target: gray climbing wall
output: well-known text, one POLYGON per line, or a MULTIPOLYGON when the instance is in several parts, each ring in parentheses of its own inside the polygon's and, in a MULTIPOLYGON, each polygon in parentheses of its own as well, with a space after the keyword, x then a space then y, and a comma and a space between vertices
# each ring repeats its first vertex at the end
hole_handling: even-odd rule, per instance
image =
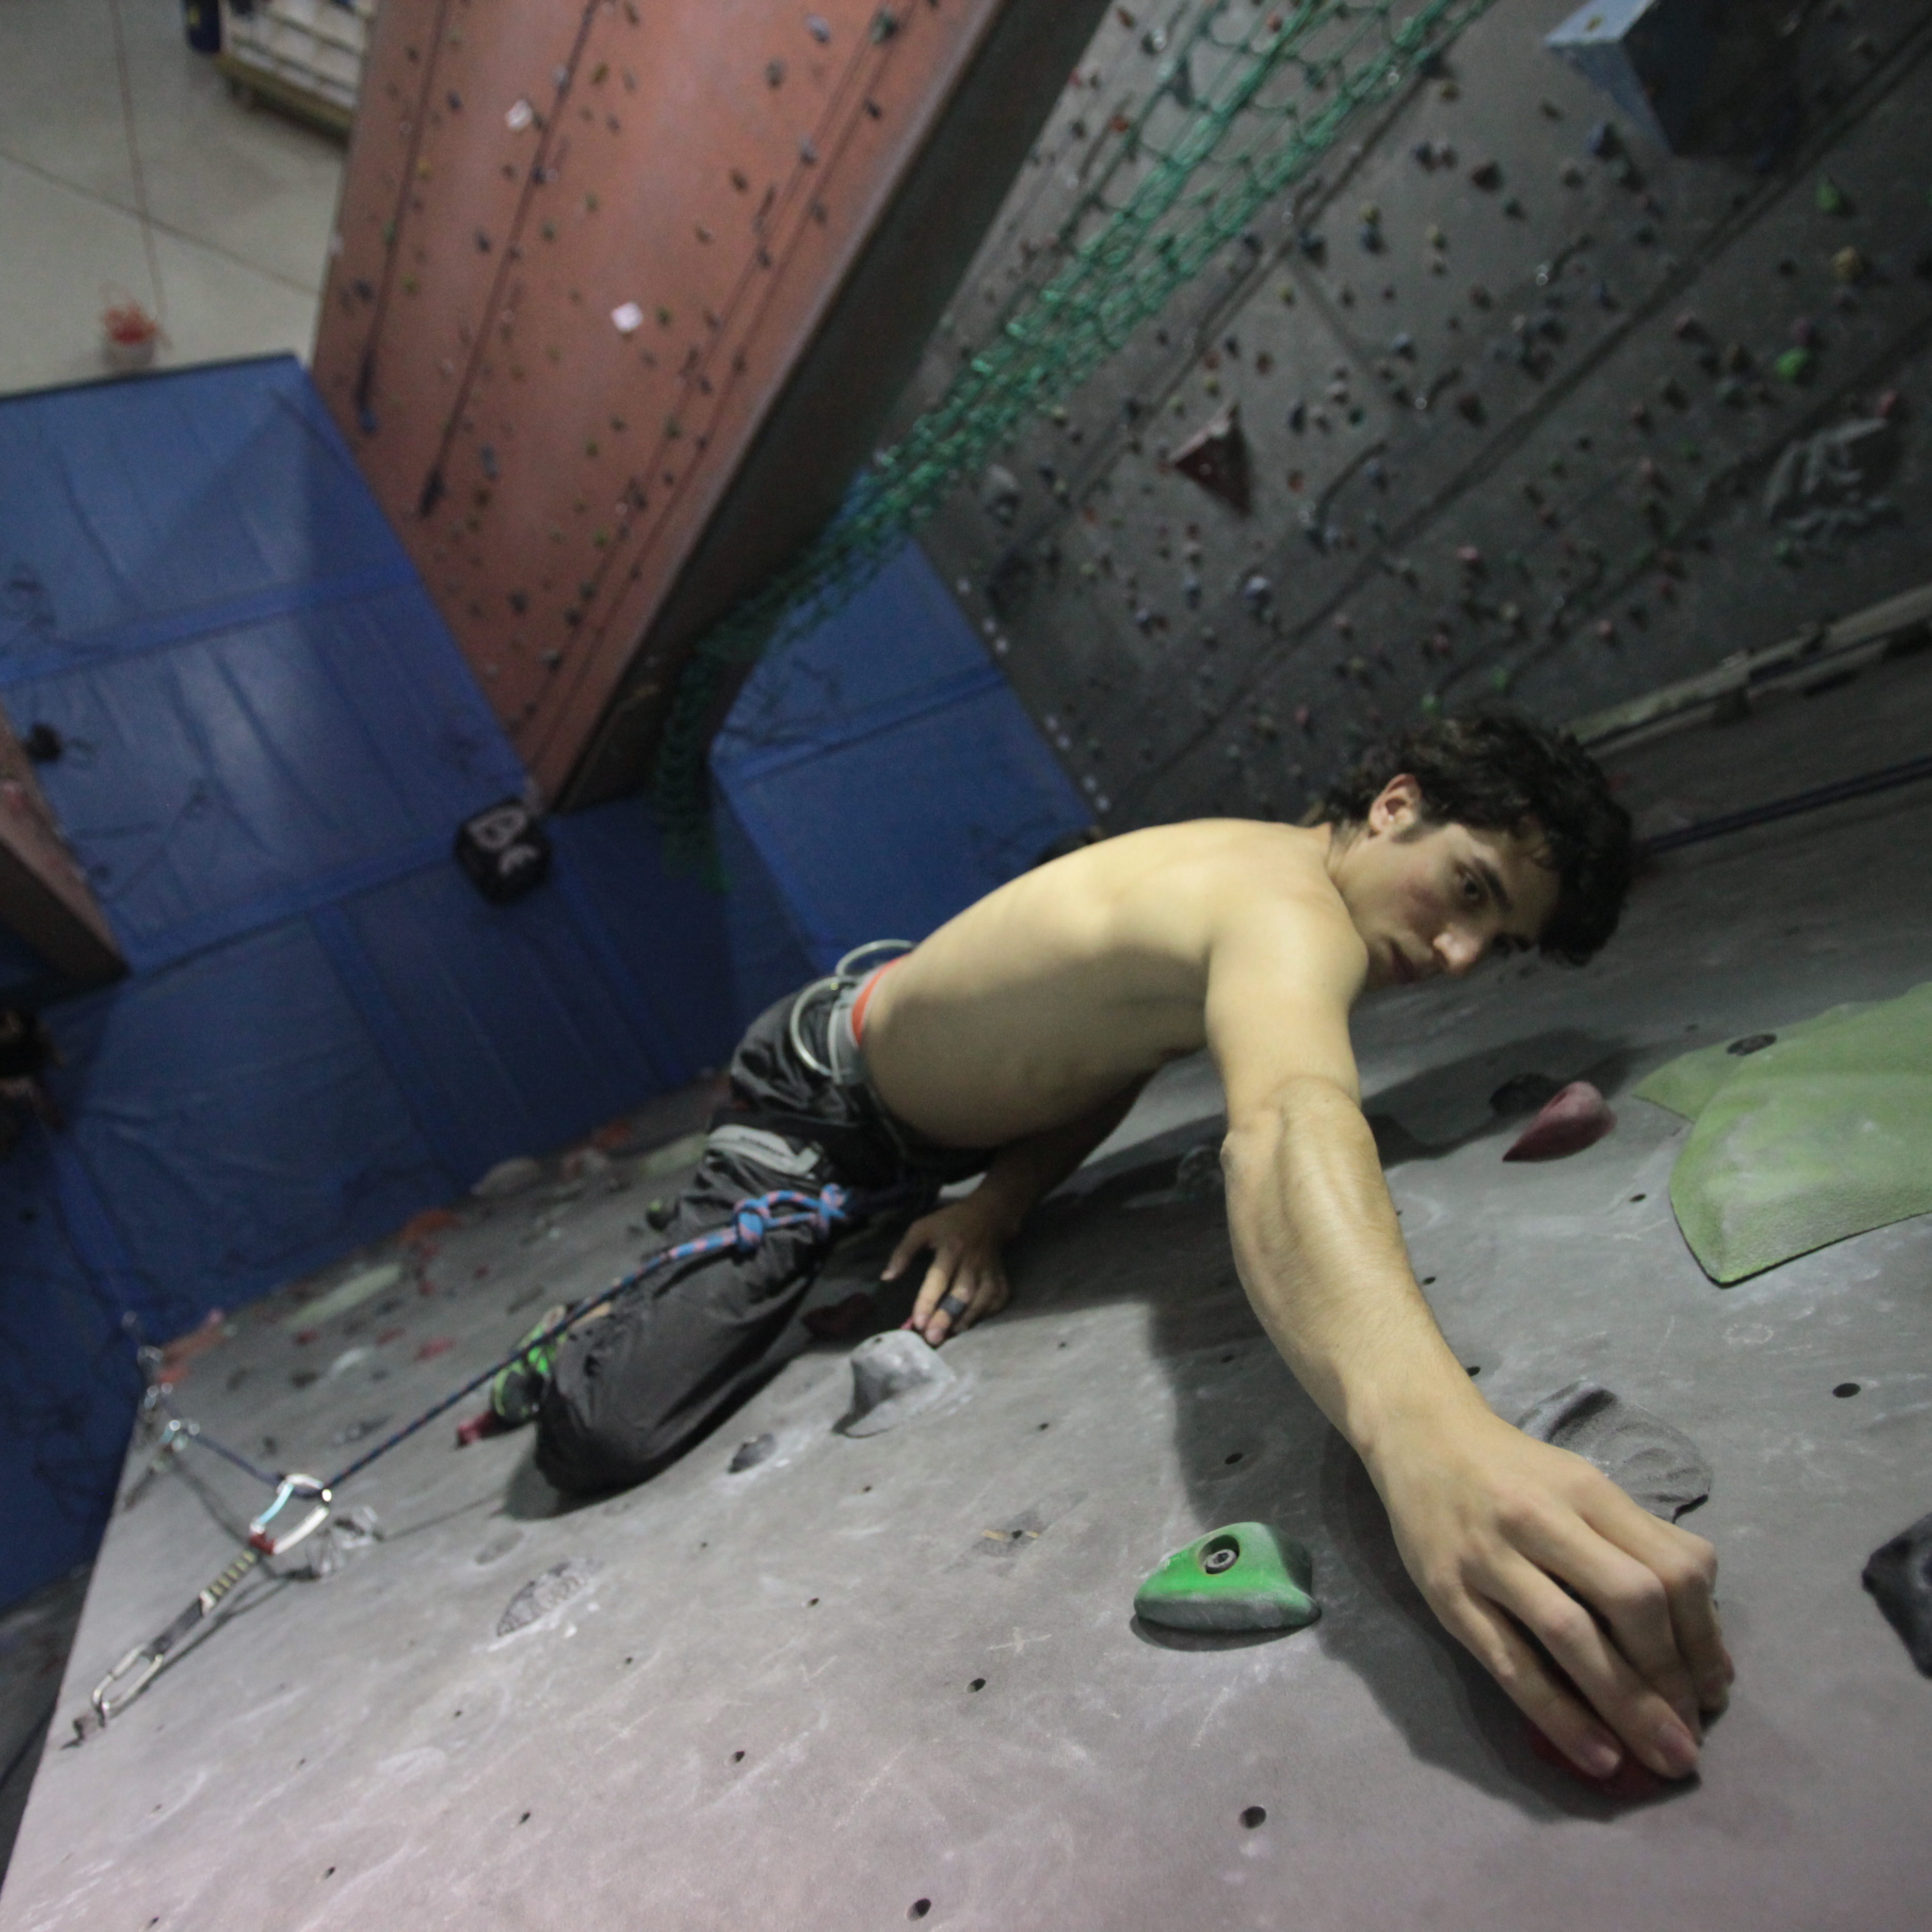
MULTIPOLYGON (((1290 813, 1383 727, 1508 694, 1546 717, 1572 718, 1923 580, 1932 476, 1923 452, 1932 395, 1931 10, 1913 0, 1726 8, 1694 150, 1672 155, 1542 41, 1571 10, 1561 0, 1501 0, 1421 78, 1238 239, 1064 409, 1044 418, 928 527, 922 541, 1104 823, 1114 827, 1217 810, 1290 813), (1232 406, 1247 446, 1252 507, 1239 512, 1172 466, 1184 443, 1232 406), (1792 442, 1882 414, 1887 424, 1786 480, 1780 520, 1766 516, 1768 488, 1792 442)), ((1168 13, 1141 7, 1110 13, 955 300, 902 413, 929 403, 1016 290, 1052 272, 1055 235, 1098 188, 1094 153, 1164 72, 1168 13)))
MULTIPOLYGON (((1868 1553, 1932 1508, 1932 1216, 1886 1227, 1720 1290, 1685 1249, 1666 1198, 1685 1124, 1630 1090, 1676 1054, 1922 980, 1932 946, 1932 892, 1899 858, 1932 838, 1932 786, 1921 785, 1672 856, 1646 880, 1617 943, 1580 974, 1530 959, 1370 1003, 1356 1037, 1413 1262, 1451 1344, 1504 1416, 1588 1377, 1688 1433, 1712 1466, 1711 1497, 1685 1523, 1713 1539, 1738 1684, 1695 1783, 1646 1802, 1615 1805, 1534 1756, 1513 1708, 1432 1620, 1405 1575, 1361 1466, 1295 1386, 1239 1292, 1220 1202, 1174 1188, 1178 1151, 1217 1137, 1220 1094, 1203 1060, 1168 1068, 1101 1156, 1015 1245, 1012 1308, 943 1350, 961 1385, 945 1402, 872 1438, 838 1432, 853 1388, 850 1343, 809 1345, 742 1411, 651 1483, 584 1504, 548 1491, 520 1433, 458 1449, 447 1418, 344 1489, 387 1533, 317 1577, 298 1553, 170 1666, 104 1736, 62 1748, 96 1679, 218 1572, 266 1492, 201 1449, 146 1484, 138 1449, 104 1546, 0 1904, 0 1932, 720 1932, 933 1931, 1551 1932, 1917 1932, 1932 1872, 1924 1814, 1932 1690, 1858 1580, 1868 1553), (1135 1590, 1164 1554, 1222 1525, 1261 1520, 1311 1550, 1320 1621, 1265 1640, 1160 1640, 1131 1616, 1135 1590), (1492 1092, 1524 1072, 1596 1081, 1620 1115, 1616 1132, 1568 1160, 1513 1165, 1492 1092)), ((607 1282, 647 1238, 642 1207, 671 1178, 626 1159, 546 1163, 536 1184, 254 1304, 202 1340, 178 1399, 210 1433, 278 1466, 327 1468, 487 1364, 547 1304, 607 1282), (342 1294, 371 1264, 395 1263, 353 1306, 342 1294)), ((1736 728, 1664 740, 1618 764, 1642 812, 1704 815, 1924 742, 1932 662, 1923 656, 1736 728)), ((874 1230, 841 1252, 812 1294, 820 1308, 873 1289, 890 1234, 874 1230)), ((869 1326, 896 1321, 904 1292, 880 1294, 869 1326)))

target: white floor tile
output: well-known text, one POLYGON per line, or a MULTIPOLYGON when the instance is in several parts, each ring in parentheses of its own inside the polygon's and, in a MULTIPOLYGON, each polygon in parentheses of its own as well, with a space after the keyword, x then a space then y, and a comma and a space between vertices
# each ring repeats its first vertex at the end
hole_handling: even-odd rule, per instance
MULTIPOLYGON (((130 293, 152 307, 148 274, 136 220, 118 208, 0 158, 0 261, 30 265, 30 272, 0 275, 0 394, 88 379, 106 373, 101 350, 100 312, 106 301, 130 293)), ((283 349, 307 358, 312 340, 316 304, 314 296, 195 242, 161 232, 156 238, 166 302, 166 336, 155 366, 170 367, 283 349)))
MULTIPOLYGON (((212 63, 185 46, 178 0, 121 0, 136 136, 161 268, 168 335, 158 367, 284 349, 308 356, 345 152, 330 137, 234 98, 212 63)), ((0 0, 0 392, 101 374, 99 314, 110 289, 157 306, 140 234, 108 0, 0 0)))

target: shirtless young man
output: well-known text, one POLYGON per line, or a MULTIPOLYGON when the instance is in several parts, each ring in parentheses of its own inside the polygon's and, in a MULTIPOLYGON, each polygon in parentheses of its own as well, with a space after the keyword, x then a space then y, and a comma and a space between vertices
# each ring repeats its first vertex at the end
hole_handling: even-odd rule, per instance
MULTIPOLYGON (((1715 1555, 1705 1540, 1651 1516, 1582 1460, 1524 1436, 1492 1414, 1444 1340, 1414 1281, 1360 1100, 1348 1015, 1364 992, 1471 971, 1488 956, 1534 947, 1580 959, 1609 938, 1629 879, 1629 824, 1582 753, 1521 718, 1440 724, 1409 734, 1331 796, 1332 821, 1308 829, 1238 820, 1198 820, 1122 835, 1024 875, 980 902, 842 1000, 807 1039, 789 1001, 754 1026, 732 1069, 744 1124, 724 1118, 673 1236, 724 1219, 730 1193, 837 1177, 876 1186, 860 1116, 930 1174, 985 1171, 975 1191, 915 1220, 887 1264, 890 1279, 931 1251, 911 1322, 933 1344, 998 1310, 1010 1294, 1000 1256, 1028 1210, 1106 1136, 1160 1064, 1207 1047, 1226 1088, 1228 1212, 1240 1276, 1263 1324, 1301 1384, 1361 1456, 1388 1510, 1405 1563, 1436 1613, 1541 1730, 1586 1771, 1606 1775, 1626 1750, 1666 1778, 1696 1766, 1701 1714, 1723 1706, 1731 1672, 1712 1601, 1715 1555), (781 1036, 833 1081, 814 1086, 781 1036)), ((566 1339, 541 1400, 539 1465, 567 1487, 635 1478, 718 1412, 684 1391, 728 1384, 717 1338, 788 1314, 813 1256, 772 1241, 721 1283, 670 1291, 566 1339)))

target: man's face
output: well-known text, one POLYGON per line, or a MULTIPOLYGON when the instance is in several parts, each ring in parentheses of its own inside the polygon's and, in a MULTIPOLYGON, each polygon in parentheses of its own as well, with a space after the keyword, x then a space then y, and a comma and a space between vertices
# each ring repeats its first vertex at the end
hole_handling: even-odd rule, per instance
POLYGON ((1486 957, 1533 947, 1556 906, 1560 882, 1542 859, 1542 844, 1537 835, 1474 830, 1458 824, 1430 824, 1422 818, 1420 790, 1412 777, 1394 778, 1372 806, 1366 823, 1346 845, 1336 844, 1329 870, 1370 954, 1369 988, 1412 984, 1436 976, 1466 975, 1486 957))

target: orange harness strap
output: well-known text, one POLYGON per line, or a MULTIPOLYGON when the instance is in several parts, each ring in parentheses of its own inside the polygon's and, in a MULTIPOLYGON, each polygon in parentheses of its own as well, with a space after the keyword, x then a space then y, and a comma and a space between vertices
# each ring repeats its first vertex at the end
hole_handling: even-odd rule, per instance
POLYGON ((869 975, 859 992, 852 1009, 851 1023, 854 1042, 862 1047, 864 1025, 867 1007, 874 992, 885 974, 902 963, 902 960, 896 959, 886 962, 869 975))

